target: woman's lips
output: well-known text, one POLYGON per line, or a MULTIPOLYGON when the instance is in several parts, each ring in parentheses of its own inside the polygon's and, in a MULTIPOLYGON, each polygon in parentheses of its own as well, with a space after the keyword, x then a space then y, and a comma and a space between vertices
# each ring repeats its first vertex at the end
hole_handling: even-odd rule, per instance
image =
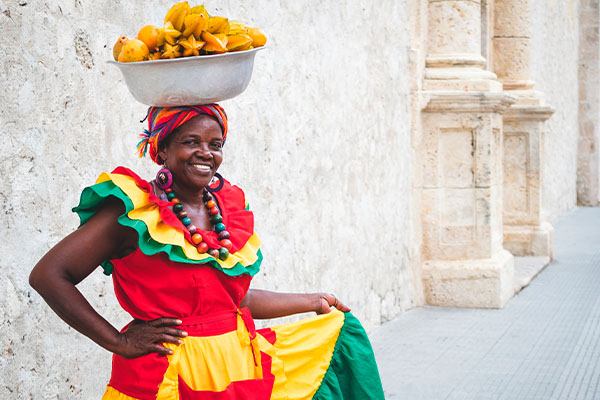
POLYGON ((202 164, 192 164, 192 167, 201 172, 209 172, 213 169, 212 168, 210 165, 202 164))

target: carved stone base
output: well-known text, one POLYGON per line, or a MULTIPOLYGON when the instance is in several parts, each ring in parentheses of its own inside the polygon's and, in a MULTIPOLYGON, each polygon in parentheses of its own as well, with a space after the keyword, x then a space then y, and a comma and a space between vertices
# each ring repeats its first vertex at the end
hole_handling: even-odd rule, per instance
POLYGON ((428 305, 482 308, 501 308, 513 296, 514 260, 513 255, 504 249, 495 254, 494 258, 450 261, 425 261, 423 265, 423 281, 426 301, 428 305))
POLYGON ((547 256, 551 259, 553 258, 554 236, 554 229, 550 223, 543 223, 540 225, 504 225, 504 242, 502 246, 516 256, 547 256))

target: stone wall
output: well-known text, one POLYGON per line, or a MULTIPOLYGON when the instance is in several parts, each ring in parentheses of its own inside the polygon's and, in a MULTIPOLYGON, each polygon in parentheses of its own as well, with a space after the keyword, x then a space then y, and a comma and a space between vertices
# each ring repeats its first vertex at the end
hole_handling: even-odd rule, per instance
POLYGON ((545 219, 552 220, 568 211, 576 205, 577 140, 578 134, 578 79, 577 81, 579 32, 578 25, 578 0, 531 0, 532 18, 531 30, 532 34, 531 45, 531 78, 535 83, 535 89, 544 93, 548 105, 557 110, 545 124, 543 163, 543 175, 542 182, 545 219))
MULTIPOLYGON (((418 273, 410 268, 410 190, 409 35, 407 2, 286 2, 258 1, 251 4, 233 1, 207 1, 207 10, 261 26, 269 37, 268 47, 257 55, 253 80, 243 96, 223 103, 230 115, 230 132, 221 173, 244 188, 257 217, 257 230, 262 236, 265 259, 261 275, 255 279, 255 287, 286 291, 332 291, 350 305, 369 330, 419 302, 418 273)), ((78 220, 71 212, 83 187, 92 183, 100 172, 122 164, 150 179, 158 168, 148 160, 138 160, 133 153, 146 108, 132 100, 117 69, 104 62, 111 57, 112 44, 120 34, 132 35, 146 23, 160 24, 171 1, 96 2, 81 0, 0 0, 0 77, 3 89, 0 93, 0 139, 6 146, 0 157, 0 206, 4 230, 0 235, 0 316, 0 398, 20 399, 99 398, 109 377, 111 355, 65 325, 26 283, 31 268, 48 249, 77 226, 78 220)), ((120 328, 128 319, 115 302, 111 281, 98 270, 79 286, 98 311, 120 328)))
POLYGON ((579 12, 580 19, 579 32, 580 37, 579 56, 579 134, 577 187, 578 195, 578 202, 582 205, 598 205, 600 201, 600 81, 599 77, 600 71, 600 44, 599 39, 600 9, 598 0, 582 0, 579 12))

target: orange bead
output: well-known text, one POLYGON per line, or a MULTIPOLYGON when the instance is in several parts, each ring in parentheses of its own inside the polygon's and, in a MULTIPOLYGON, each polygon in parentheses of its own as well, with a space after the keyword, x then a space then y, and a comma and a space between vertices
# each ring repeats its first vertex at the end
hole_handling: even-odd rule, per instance
POLYGON ((198 233, 196 233, 192 235, 192 242, 197 245, 202 242, 202 236, 198 233))
POLYGON ((197 246, 197 248, 198 252, 202 254, 207 252, 208 250, 208 244, 205 242, 200 242, 197 246))
POLYGON ((180 200, 177 198, 172 198, 174 199, 170 200, 171 202, 176 204, 180 203, 180 200))
POLYGON ((213 200, 209 200, 206 204, 206 205, 210 210, 210 208, 214 208, 216 205, 216 204, 213 200))

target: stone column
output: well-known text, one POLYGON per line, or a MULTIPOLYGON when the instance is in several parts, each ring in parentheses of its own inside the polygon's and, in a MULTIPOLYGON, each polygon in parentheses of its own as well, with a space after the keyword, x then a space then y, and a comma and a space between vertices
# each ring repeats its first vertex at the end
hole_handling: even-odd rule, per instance
POLYGON ((553 227, 542 218, 542 171, 544 122, 555 112, 552 108, 545 105, 543 93, 533 89, 534 85, 530 73, 530 0, 496 0, 494 6, 493 69, 502 83, 505 91, 516 96, 517 100, 504 115, 504 204, 503 209, 504 231, 504 247, 515 255, 522 256, 546 256, 552 259, 553 247, 553 227))
POLYGON ((501 85, 496 79, 495 74, 485 69, 487 63, 485 58, 481 55, 481 5, 480 0, 429 0, 428 39, 428 52, 426 63, 424 90, 501 91, 501 85))
POLYGON ((422 193, 421 216, 423 235, 423 286, 427 303, 434 305, 470 307, 502 307, 513 294, 513 256, 502 247, 502 113, 514 102, 514 98, 503 93, 495 74, 484 69, 487 60, 481 55, 481 5, 479 0, 429 0, 429 34, 423 97, 422 124, 422 138, 418 155, 422 171, 422 193))

